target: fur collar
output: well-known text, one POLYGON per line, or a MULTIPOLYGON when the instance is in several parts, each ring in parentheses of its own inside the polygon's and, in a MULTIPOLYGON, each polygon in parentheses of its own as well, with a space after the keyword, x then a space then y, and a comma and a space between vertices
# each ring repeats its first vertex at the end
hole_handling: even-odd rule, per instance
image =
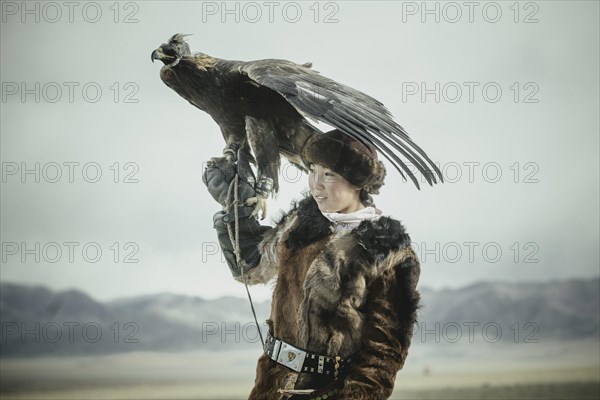
POLYGON ((358 227, 350 232, 354 235, 357 241, 369 254, 373 260, 379 261, 383 261, 390 252, 400 250, 409 245, 411 241, 410 237, 406 232, 401 222, 389 217, 383 216, 376 221, 366 220, 361 222, 358 227))
POLYGON ((305 198, 298 203, 294 203, 292 208, 288 214, 289 215, 296 211, 298 216, 299 221, 298 225, 291 230, 285 244, 290 249, 299 249, 318 241, 332 233, 332 222, 327 219, 320 211, 316 202, 313 197, 308 194, 305 198))
MULTIPOLYGON (((364 248, 373 260, 382 261, 392 251, 397 251, 409 245, 411 241, 410 237, 406 232, 401 222, 390 217, 383 216, 376 220, 364 220, 349 233, 356 238, 359 245, 364 248)), ((299 202, 294 203, 288 215, 297 212, 299 222, 290 232, 285 244, 290 249, 299 249, 318 241, 333 233, 333 223, 322 214, 314 198, 308 194, 299 202)))

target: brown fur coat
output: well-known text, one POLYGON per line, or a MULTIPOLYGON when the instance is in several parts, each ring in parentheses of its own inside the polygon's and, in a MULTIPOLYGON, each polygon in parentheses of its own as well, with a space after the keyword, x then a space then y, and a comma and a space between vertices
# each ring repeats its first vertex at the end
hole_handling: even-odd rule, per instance
MULTIPOLYGON (((345 375, 339 399, 367 400, 388 399, 392 392, 397 371, 401 369, 407 356, 419 305, 420 295, 416 288, 420 272, 419 260, 410 246, 410 239, 400 222, 388 217, 382 217, 376 221, 364 221, 351 232, 333 234, 330 222, 320 212, 313 198, 308 196, 281 219, 279 223, 265 235, 260 245, 261 262, 249 275, 251 283, 267 282, 276 275, 277 279, 273 295, 271 314, 268 324, 272 335, 297 347, 332 357, 352 357, 353 361, 345 375)), ((248 399, 255 400, 275 400, 288 398, 278 393, 278 389, 319 389, 329 384, 331 378, 304 373, 299 374, 280 365, 263 354, 258 361, 255 385, 248 399)))

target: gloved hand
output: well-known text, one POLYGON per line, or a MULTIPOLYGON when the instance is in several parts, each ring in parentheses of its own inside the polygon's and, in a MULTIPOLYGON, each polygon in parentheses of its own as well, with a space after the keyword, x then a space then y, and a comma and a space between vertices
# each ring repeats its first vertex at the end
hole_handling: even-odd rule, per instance
MULTIPOLYGON (((242 272, 245 274, 256 267, 259 264, 261 257, 259 250, 259 245, 265 234, 273 228, 266 226, 261 226, 255 218, 251 218, 249 213, 246 215, 239 215, 238 223, 239 241, 241 261, 238 263, 235 255, 234 248, 229 235, 228 225, 233 223, 234 219, 233 213, 225 214, 225 211, 219 211, 213 217, 213 226, 216 230, 219 243, 233 277, 241 282, 242 272)), ((248 282, 251 284, 256 282, 248 282)))
MULTIPOLYGON (((256 193, 254 189, 255 181, 255 176, 244 154, 239 149, 237 157, 237 162, 230 157, 213 157, 208 161, 202 178, 209 192, 216 201, 225 207, 231 182, 237 172, 239 177, 238 188, 238 200, 243 203, 249 198, 256 197, 256 193)), ((229 199, 231 205, 233 202, 233 189, 229 199)))
POLYGON ((261 226, 252 215, 254 207, 245 205, 246 200, 257 196, 254 188, 255 176, 246 158, 240 150, 237 155, 237 162, 231 157, 216 157, 208 161, 203 176, 203 180, 213 198, 223 206, 223 210, 216 213, 213 218, 213 226, 216 230, 219 243, 234 278, 241 281, 242 272, 246 273, 259 265, 260 257, 258 246, 266 232, 273 228, 266 226, 261 226), (236 171, 238 175, 238 196, 239 204, 244 206, 238 208, 238 217, 237 224, 239 235, 239 239, 241 262, 238 264, 234 251, 234 247, 231 241, 229 229, 235 221, 234 192, 232 188, 229 198, 230 209, 226 209, 230 184, 235 177, 236 171))

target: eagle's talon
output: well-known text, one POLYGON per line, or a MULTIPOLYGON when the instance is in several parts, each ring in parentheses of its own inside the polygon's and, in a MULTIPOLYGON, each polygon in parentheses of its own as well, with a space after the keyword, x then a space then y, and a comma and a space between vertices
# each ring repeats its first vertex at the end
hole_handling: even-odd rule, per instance
POLYGON ((237 153, 240 146, 236 143, 229 143, 223 150, 223 154, 226 159, 230 162, 233 163, 237 162, 237 153))
POLYGON ((266 219, 267 209, 267 199, 260 197, 252 197, 247 199, 245 203, 247 206, 251 206, 256 205, 250 217, 258 218, 259 212, 261 215, 260 221, 266 219))

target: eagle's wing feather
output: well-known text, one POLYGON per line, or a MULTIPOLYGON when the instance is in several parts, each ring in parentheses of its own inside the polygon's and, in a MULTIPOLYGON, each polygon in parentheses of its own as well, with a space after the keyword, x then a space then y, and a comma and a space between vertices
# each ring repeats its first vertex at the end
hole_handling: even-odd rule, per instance
POLYGON ((442 182, 443 177, 439 169, 420 147, 411 140, 407 132, 393 120, 390 112, 382 103, 366 94, 321 75, 317 72, 304 66, 285 60, 267 59, 240 63, 237 67, 238 72, 246 75, 254 81, 280 93, 300 114, 323 122, 342 130, 360 141, 373 144, 393 165, 404 176, 402 169, 406 172, 417 187, 419 187, 418 181, 406 163, 398 156, 397 151, 421 172, 430 185, 437 182, 436 174, 442 182))

